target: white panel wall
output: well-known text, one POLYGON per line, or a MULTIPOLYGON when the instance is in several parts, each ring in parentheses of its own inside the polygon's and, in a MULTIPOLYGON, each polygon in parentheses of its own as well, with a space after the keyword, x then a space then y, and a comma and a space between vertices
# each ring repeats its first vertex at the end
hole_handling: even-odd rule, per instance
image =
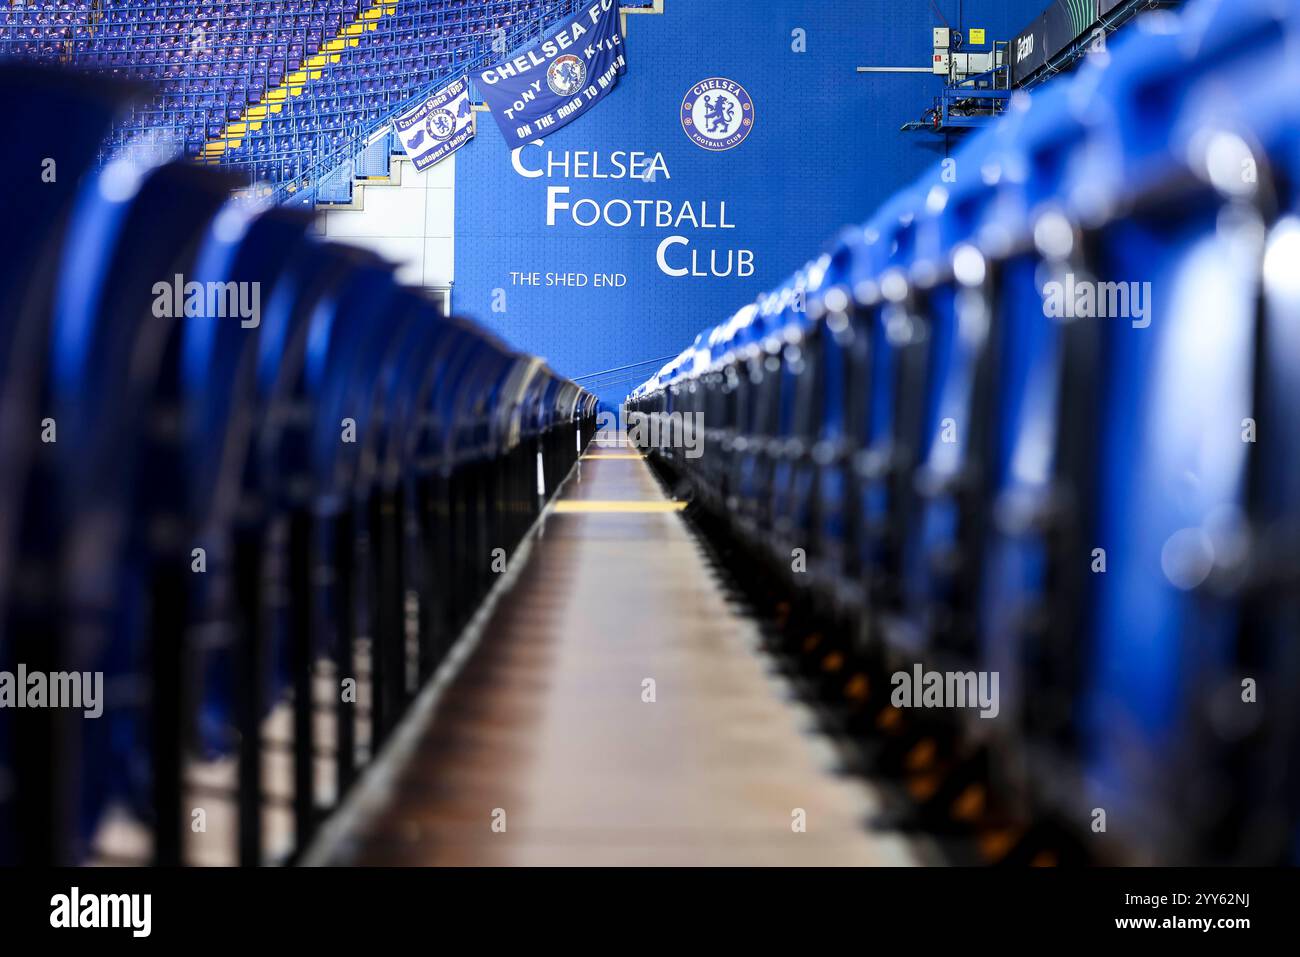
POLYGON ((399 280, 412 285, 449 287, 454 278, 454 223, 455 155, 422 173, 417 173, 412 164, 404 160, 398 165, 400 184, 361 183, 354 186, 354 201, 359 201, 360 209, 323 210, 323 233, 331 239, 372 249, 397 264, 399 280))

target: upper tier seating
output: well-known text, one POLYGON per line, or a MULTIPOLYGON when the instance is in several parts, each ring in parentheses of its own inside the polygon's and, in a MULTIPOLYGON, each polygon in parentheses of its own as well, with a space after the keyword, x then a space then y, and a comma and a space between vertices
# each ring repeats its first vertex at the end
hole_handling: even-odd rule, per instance
POLYGON ((143 98, 108 139, 105 158, 123 148, 207 158, 237 172, 246 184, 265 180, 295 192, 314 186, 317 179, 360 152, 368 137, 418 94, 459 76, 472 64, 504 54, 576 8, 577 0, 240 0, 219 3, 196 0, 77 0, 35 0, 12 3, 0 12, 0 57, 53 62, 142 83, 143 98))

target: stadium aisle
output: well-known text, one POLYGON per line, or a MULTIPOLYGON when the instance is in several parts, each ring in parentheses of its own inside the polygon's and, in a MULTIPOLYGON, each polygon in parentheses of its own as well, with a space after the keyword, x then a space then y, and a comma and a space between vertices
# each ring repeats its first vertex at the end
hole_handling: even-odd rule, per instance
POLYGON ((903 839, 868 829, 877 796, 855 778, 834 775, 835 757, 757 644, 757 627, 727 600, 701 546, 638 452, 592 443, 510 575, 508 600, 492 603, 457 676, 428 690, 390 750, 309 855, 309 862, 419 865, 526 864, 569 865, 848 865, 912 863, 914 853, 903 839))

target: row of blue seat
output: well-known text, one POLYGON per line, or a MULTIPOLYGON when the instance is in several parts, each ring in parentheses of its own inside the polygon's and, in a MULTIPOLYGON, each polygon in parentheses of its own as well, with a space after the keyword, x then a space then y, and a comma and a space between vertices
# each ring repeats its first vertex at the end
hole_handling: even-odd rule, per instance
POLYGON ((1182 12, 1144 19, 1073 75, 1016 97, 1009 113, 783 284, 705 334, 628 398, 628 408, 665 427, 642 433, 642 443, 689 482, 697 501, 798 594, 812 621, 837 623, 806 642, 826 686, 873 727, 896 727, 889 697, 894 669, 978 670, 1000 675, 1000 715, 959 722, 952 781, 930 803, 947 809, 978 766, 1022 820, 1058 820, 1110 860, 1300 862, 1300 714, 1293 703, 1300 627, 1300 325, 1300 7, 1294 0, 1198 0, 1182 12), (694 459, 673 444, 680 415, 702 416, 706 453, 694 459))
POLYGON ((321 242, 300 213, 233 201, 225 175, 181 162, 142 167, 124 159, 95 170, 96 150, 124 105, 112 87, 63 74, 5 65, 0 80, 14 122, 27 132, 3 160, 11 189, 11 228, 0 242, 0 671, 103 673, 103 716, 47 709, 0 709, 0 863, 84 861, 107 808, 124 807, 153 831, 155 861, 174 864, 183 858, 186 766, 193 760, 238 755, 241 860, 263 863, 261 723, 278 701, 293 700, 296 840, 306 841, 323 812, 313 784, 314 711, 334 711, 339 794, 357 773, 356 699, 313 701, 312 680, 327 659, 339 681, 359 675, 358 648, 368 648, 373 754, 423 679, 428 678, 499 572, 494 561, 515 547, 594 429, 595 397, 465 320, 445 316, 419 292, 396 284, 391 266, 366 252, 321 242), (234 291, 242 308, 177 307, 176 282, 234 291))
MULTIPOLYGON (((265 4, 223 4, 220 23, 207 18, 213 5, 187 6, 140 2, 108 5, 97 15, 86 9, 60 11, 52 21, 44 12, 15 11, 0 17, 0 57, 60 62, 105 75, 143 80, 155 95, 114 129, 106 155, 139 148, 151 151, 165 138, 188 156, 210 156, 206 147, 288 75, 369 9, 364 0, 331 0, 330 10, 293 0, 271 21, 264 21, 265 4)), ((328 172, 349 160, 347 144, 364 144, 377 127, 418 94, 488 55, 499 38, 510 48, 570 11, 575 0, 399 0, 331 57, 332 62, 296 95, 276 104, 274 112, 227 140, 215 161, 244 175, 246 185, 263 176, 283 182, 328 172), (321 117, 348 131, 343 139, 316 136, 311 125, 321 117), (366 81, 383 82, 383 102, 372 102, 354 91, 366 81), (288 133, 301 134, 289 150, 270 150, 265 141, 288 133)), ((309 181, 292 184, 295 192, 314 187, 309 181)))

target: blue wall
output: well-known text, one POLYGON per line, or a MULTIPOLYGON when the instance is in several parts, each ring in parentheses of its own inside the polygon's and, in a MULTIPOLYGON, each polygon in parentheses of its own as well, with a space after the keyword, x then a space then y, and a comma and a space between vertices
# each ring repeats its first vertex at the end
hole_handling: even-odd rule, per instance
MULTIPOLYGON (((628 70, 613 93, 588 114, 521 154, 525 168, 545 169, 547 154, 597 152, 604 172, 614 151, 661 153, 668 177, 600 179, 561 173, 531 179, 520 176, 492 117, 479 113, 478 138, 457 155, 455 311, 475 317, 518 346, 544 356, 563 374, 579 375, 679 352, 701 329, 716 323, 799 268, 846 222, 865 220, 880 203, 944 154, 944 140, 927 133, 900 133, 900 124, 919 117, 942 86, 938 77, 914 74, 856 74, 857 65, 926 65, 930 58, 930 27, 942 25, 934 8, 957 27, 958 0, 665 0, 665 15, 629 15, 626 42, 628 70), (697 81, 723 76, 745 86, 755 103, 755 121, 748 139, 730 151, 711 153, 689 141, 678 119, 683 96, 697 81), (650 199, 707 206, 707 218, 715 223, 725 202, 727 228, 683 228, 576 226, 567 209, 547 226, 547 187, 569 187, 563 202, 650 199), (710 250, 752 250, 752 276, 669 277, 656 264, 656 248, 669 234, 686 236, 707 271, 710 250), (578 273, 589 277, 586 288, 546 286, 546 273, 578 273), (626 275, 626 286, 596 288, 595 275, 626 275), (512 282, 511 273, 540 273, 543 285, 532 287, 512 282), (806 30, 806 53, 792 51, 792 30, 806 30)), ((1038 12, 1044 0, 967 0, 962 6, 964 27, 985 27, 990 39, 1009 39, 1038 12)), ((603 399, 616 401, 647 374, 601 389, 603 399)), ((667 254, 670 267, 688 265, 689 250, 678 245, 667 254)))

